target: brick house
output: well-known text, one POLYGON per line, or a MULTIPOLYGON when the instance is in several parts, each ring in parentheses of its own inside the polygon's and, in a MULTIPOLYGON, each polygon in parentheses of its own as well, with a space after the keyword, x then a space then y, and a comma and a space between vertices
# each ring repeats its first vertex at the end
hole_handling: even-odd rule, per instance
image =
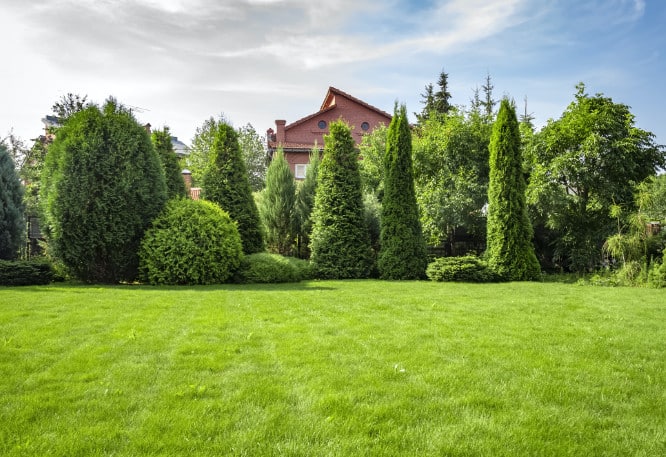
POLYGON ((286 158, 296 179, 303 179, 309 160, 309 154, 315 146, 322 152, 324 144, 323 136, 329 133, 329 123, 341 119, 345 120, 352 128, 352 136, 358 146, 364 134, 369 133, 382 124, 389 126, 392 116, 386 112, 381 110, 334 87, 329 87, 320 109, 316 112, 287 125, 285 120, 275 120, 277 130, 267 129, 267 147, 270 158, 278 147, 282 147, 286 158))

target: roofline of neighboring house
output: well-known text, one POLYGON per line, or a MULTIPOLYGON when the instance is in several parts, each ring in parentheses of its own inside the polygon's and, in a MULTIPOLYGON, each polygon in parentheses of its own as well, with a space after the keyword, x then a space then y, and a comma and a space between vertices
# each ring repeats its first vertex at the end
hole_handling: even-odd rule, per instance
POLYGON ((364 106, 369 109, 374 111, 392 120, 392 115, 349 94, 343 91, 332 86, 329 86, 328 92, 320 109, 323 109, 330 97, 331 93, 341 95, 355 102, 364 106))
POLYGON ((299 125, 315 117, 319 116, 328 111, 334 110, 335 106, 331 106, 327 108, 326 108, 302 118, 295 121, 290 124, 285 126, 285 131, 291 128, 299 125))
POLYGON ((335 108, 337 105, 333 105, 326 107, 326 105, 330 98, 331 94, 336 94, 347 98, 389 119, 392 119, 392 115, 357 98, 343 91, 332 86, 329 86, 328 91, 321 106, 319 111, 297 120, 285 126, 285 131, 309 120, 313 118, 321 115, 335 108))

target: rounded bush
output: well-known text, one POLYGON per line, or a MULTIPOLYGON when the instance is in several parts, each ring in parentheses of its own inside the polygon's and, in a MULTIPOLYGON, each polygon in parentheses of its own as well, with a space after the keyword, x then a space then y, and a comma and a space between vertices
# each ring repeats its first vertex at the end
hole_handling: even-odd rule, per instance
POLYGON ((468 255, 460 257, 446 257, 438 258, 427 266, 426 274, 430 280, 435 281, 449 282, 453 281, 462 282, 496 282, 501 281, 501 277, 496 273, 490 269, 487 263, 475 256, 468 255))
POLYGON ((168 202, 164 210, 156 219, 142 241, 140 252, 140 268, 142 280, 151 284, 178 285, 214 284, 226 282, 239 267, 243 256, 240 236, 236 225, 225 211, 215 204, 207 201, 197 201, 186 199, 175 199, 168 202))
POLYGON ((309 262, 305 260, 268 253, 258 253, 249 255, 244 258, 236 280, 241 283, 275 283, 298 282, 305 279, 310 279, 312 275, 309 262))

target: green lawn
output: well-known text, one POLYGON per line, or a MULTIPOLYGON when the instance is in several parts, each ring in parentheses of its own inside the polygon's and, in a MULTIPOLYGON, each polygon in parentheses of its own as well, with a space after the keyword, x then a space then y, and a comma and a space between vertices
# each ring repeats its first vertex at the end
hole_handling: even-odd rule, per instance
POLYGON ((70 286, 0 288, 0 456, 123 456, 162 455, 258 456, 271 455, 332 456, 666 456, 666 290, 586 287, 553 283, 453 284, 422 282, 326 281, 286 285, 174 288, 70 286))

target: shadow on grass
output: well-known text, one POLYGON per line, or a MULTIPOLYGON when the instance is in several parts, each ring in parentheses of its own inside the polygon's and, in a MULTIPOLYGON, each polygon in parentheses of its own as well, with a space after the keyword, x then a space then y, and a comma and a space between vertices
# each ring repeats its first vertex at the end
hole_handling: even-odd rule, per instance
POLYGON ((72 293, 83 293, 95 289, 102 289, 106 290, 119 289, 125 290, 168 291, 187 291, 208 292, 231 291, 283 291, 287 292, 292 291, 329 291, 336 290, 336 288, 319 283, 316 281, 304 281, 296 283, 264 283, 240 284, 192 285, 166 285, 130 284, 116 284, 86 283, 78 281, 67 281, 65 282, 52 283, 48 285, 30 286, 0 287, 0 292, 4 289, 16 292, 42 292, 46 290, 66 290, 72 293))

